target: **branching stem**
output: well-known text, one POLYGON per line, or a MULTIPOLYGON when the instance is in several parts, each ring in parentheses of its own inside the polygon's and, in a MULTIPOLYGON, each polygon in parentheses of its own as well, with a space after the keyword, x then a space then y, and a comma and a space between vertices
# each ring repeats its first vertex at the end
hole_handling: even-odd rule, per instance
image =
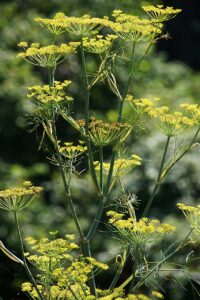
POLYGON ((142 216, 143 217, 147 216, 148 213, 150 209, 154 199, 160 183, 160 180, 162 173, 165 161, 168 148, 170 140, 170 136, 168 136, 167 139, 164 150, 160 166, 158 175, 154 188, 148 201, 142 216))
POLYGON ((40 300, 44 300, 44 299, 41 294, 38 288, 34 278, 27 264, 26 258, 24 252, 25 254, 24 248, 22 236, 20 227, 18 219, 17 213, 18 212, 14 211, 14 217, 16 225, 18 237, 21 250, 21 253, 24 264, 23 265, 28 275, 30 280, 34 287, 38 295, 40 300))

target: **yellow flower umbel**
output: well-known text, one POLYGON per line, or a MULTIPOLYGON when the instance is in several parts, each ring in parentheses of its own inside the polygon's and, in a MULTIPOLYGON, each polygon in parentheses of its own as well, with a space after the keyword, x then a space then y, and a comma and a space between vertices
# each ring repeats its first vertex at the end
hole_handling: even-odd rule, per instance
POLYGON ((175 231, 175 227, 168 224, 162 223, 158 220, 152 220, 147 218, 143 218, 137 221, 135 217, 128 218, 126 219, 124 213, 118 213, 114 211, 110 211, 106 214, 109 216, 109 222, 117 231, 121 237, 123 241, 130 244, 133 249, 136 249, 139 245, 139 248, 145 250, 145 245, 152 242, 162 238, 167 234, 171 233, 175 231))
POLYGON ((33 86, 28 88, 29 92, 28 97, 36 99, 37 101, 43 104, 51 103, 55 104, 60 102, 63 101, 71 102, 74 99, 71 97, 66 95, 65 92, 66 88, 71 84, 71 81, 65 80, 64 82, 56 81, 54 82, 54 86, 45 85, 41 86, 33 86))
POLYGON ((5 210, 12 211, 18 211, 23 209, 28 206, 35 196, 40 193, 43 189, 42 187, 33 186, 31 182, 27 181, 25 181, 22 186, 18 186, 10 189, 2 190, 0 192, 0 208, 5 210))
POLYGON ((200 106, 197 104, 192 104, 184 103, 180 105, 192 118, 194 122, 196 125, 200 125, 200 106))
POLYGON ((54 67, 64 61, 69 54, 77 52, 76 51, 76 47, 78 46, 78 42, 76 45, 76 43, 62 44, 58 46, 56 45, 50 45, 42 47, 41 47, 39 43, 34 43, 29 46, 26 42, 19 42, 18 46, 23 48, 24 52, 19 53, 18 56, 26 60, 32 64, 35 65, 43 67, 54 67))
POLYGON ((54 17, 53 19, 49 19, 37 18, 34 20, 37 22, 42 26, 46 28, 49 31, 55 34, 59 34, 67 31, 77 36, 88 36, 92 34, 96 34, 103 26, 107 26, 109 23, 108 19, 106 17, 102 19, 100 18, 93 18, 89 15, 84 15, 81 17, 71 17, 67 16, 62 13, 57 13, 54 17))
POLYGON ((116 10, 112 12, 115 19, 115 22, 110 22, 110 27, 118 36, 126 41, 135 42, 137 42, 143 40, 150 40, 160 34, 161 32, 162 25, 160 24, 155 26, 152 22, 151 20, 143 19, 140 18, 136 16, 128 15, 124 13, 120 10, 116 10))
POLYGON ((150 5, 148 6, 142 6, 143 10, 151 17, 156 21, 161 22, 163 22, 169 20, 173 18, 179 13, 183 10, 179 9, 175 9, 172 7, 164 7, 163 5, 159 5, 155 6, 150 5))
MULTIPOLYGON (((91 117, 89 125, 89 137, 92 142, 93 142, 95 146, 100 146, 102 147, 110 144, 122 136, 125 136, 129 129, 130 129, 130 125, 127 123, 116 122, 112 123, 105 122, 101 120, 98 120, 93 117, 91 117)), ((80 127, 81 132, 85 135, 85 120, 80 120, 76 122, 80 127)))
POLYGON ((183 131, 187 128, 195 125, 195 123, 193 119, 185 116, 180 112, 169 113, 169 108, 165 106, 162 107, 154 108, 148 110, 148 113, 153 119, 157 128, 161 130, 161 132, 167 136, 175 136, 183 131))
POLYGON ((87 149, 87 147, 82 144, 84 143, 82 143, 78 145, 73 145, 73 142, 66 142, 65 141, 64 146, 59 146, 59 151, 63 157, 65 157, 70 160, 74 160, 75 159, 79 156, 83 154, 87 149))
MULTIPOLYGON (((36 269, 38 269, 39 273, 37 277, 40 284, 37 286, 41 293, 44 299, 61 300, 67 299, 71 300, 80 299, 92 299, 89 287, 88 288, 87 282, 91 271, 102 270, 107 270, 108 266, 105 264, 97 261, 93 258, 80 256, 75 259, 70 252, 78 248, 77 244, 73 243, 74 237, 73 235, 67 235, 66 237, 53 240, 49 240, 48 238, 44 238, 37 240, 31 237, 26 239, 32 250, 36 251, 35 255, 26 254, 28 260, 35 265, 36 269)), ((22 290, 34 299, 38 299, 37 293, 31 283, 27 282, 22 284, 22 290)))
MULTIPOLYGON (((126 174, 130 171, 135 167, 141 165, 141 157, 138 156, 133 154, 127 159, 119 159, 115 161, 113 171, 113 176, 116 177, 120 177, 126 174)), ((110 163, 103 163, 103 171, 106 173, 108 173, 110 168, 110 163)), ((100 164, 97 160, 95 163, 94 161, 95 167, 95 168, 98 172, 100 169, 100 164)))
POLYGON ((43 18, 38 18, 40 17, 33 19, 37 22, 43 27, 52 33, 56 35, 62 34, 62 33, 66 32, 66 25, 64 21, 65 17, 64 13, 57 13, 54 17, 53 19, 43 18))
POLYGON ((111 49, 113 42, 117 37, 117 35, 113 35, 109 34, 111 35, 101 36, 103 35, 98 35, 94 38, 88 39, 90 38, 84 38, 83 43, 84 48, 89 52, 95 53, 97 54, 101 54, 106 52, 107 53, 111 49))
POLYGON ((135 99, 132 95, 128 94, 125 99, 130 105, 134 112, 138 115, 140 115, 144 113, 149 111, 149 109, 153 108, 155 105, 155 101, 157 101, 161 98, 153 98, 153 100, 149 99, 150 98, 145 98, 135 99))
POLYGON ((194 230, 194 233, 199 235, 200 233, 200 205, 194 206, 189 206, 182 203, 178 203, 177 205, 180 210, 182 210, 183 213, 188 220, 191 226, 194 230))

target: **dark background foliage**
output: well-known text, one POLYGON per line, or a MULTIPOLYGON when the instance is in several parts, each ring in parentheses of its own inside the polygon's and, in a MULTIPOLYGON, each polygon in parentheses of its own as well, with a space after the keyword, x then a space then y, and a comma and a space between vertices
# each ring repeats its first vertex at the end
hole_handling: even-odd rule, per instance
MULTIPOLYGON (((61 235, 74 230, 73 222, 66 212, 63 198, 64 194, 62 184, 56 168, 50 164, 47 158, 49 154, 38 148, 42 133, 40 128, 31 134, 27 132, 31 127, 27 119, 31 108, 26 96, 28 86, 47 81, 47 75, 44 70, 35 68, 16 58, 17 42, 22 40, 37 41, 48 43, 48 35, 32 20, 37 16, 51 16, 62 10, 65 14, 79 16, 85 13, 90 13, 97 16, 110 15, 111 11, 118 8, 130 13, 141 13, 140 5, 145 3, 139 0, 120 0, 116 1, 96 0, 43 0, 28 0, 0 1, 0 139, 0 189, 5 188, 15 184, 22 179, 30 179, 36 184, 42 184, 45 188, 45 192, 40 201, 34 202, 31 207, 20 216, 24 235, 44 236, 49 230, 55 229, 60 231, 61 235)), ((165 5, 182 8, 183 12, 167 24, 166 29, 170 35, 170 39, 162 39, 142 64, 135 80, 133 90, 136 97, 160 96, 173 106, 181 102, 187 101, 199 103, 200 95, 199 85, 200 79, 199 71, 200 67, 200 15, 197 0, 178 0, 170 1, 164 0, 165 5)), ((177 224, 179 236, 184 236, 183 222, 176 210, 176 202, 183 200, 193 203, 198 202, 200 189, 199 174, 199 151, 194 151, 178 166, 177 170, 170 175, 162 186, 156 199, 154 208, 151 213, 154 216, 167 219, 177 224)), ((151 129, 141 133, 140 139, 135 136, 129 139, 127 147, 145 158, 144 166, 133 174, 129 175, 124 182, 128 189, 136 194, 141 201, 141 210, 144 206, 145 202, 148 197, 155 179, 164 138, 151 129)), ((0 296, 4 300, 21 300, 26 298, 19 290, 22 279, 25 275, 22 269, 0 253, 0 296)), ((92 187, 86 188, 87 174, 83 179, 74 183, 74 193, 78 211, 84 228, 89 228, 88 219, 93 217, 97 203, 93 199, 94 192, 92 187), (80 215, 82 211, 86 211, 84 215, 80 215)), ((113 118, 115 103, 113 95, 100 84, 92 93, 92 111, 100 117, 104 114, 109 118, 113 118)), ((0 238, 14 253, 18 253, 18 249, 12 215, 0 211, 0 238)), ((163 281, 162 286, 166 291, 166 299, 193 299, 193 288, 187 278, 179 274, 175 275, 177 280, 182 279, 185 290, 176 287, 174 281, 163 281)), ((112 259, 113 242, 105 231, 103 221, 92 251, 102 259, 112 259), (105 244, 105 235, 107 239, 105 244)), ((71 79, 80 83, 80 67, 78 57, 61 65, 57 73, 57 79, 71 79)), ((71 92, 76 100, 74 109, 81 115, 83 103, 78 84, 74 84, 71 92)), ((75 133, 59 120, 59 134, 64 139, 72 140, 76 138, 75 133)), ((194 264, 192 268, 194 278, 199 278, 200 268, 194 264)), ((110 278, 99 278, 99 282, 106 287, 106 283, 110 278)), ((95 60, 89 57, 91 70, 95 68, 95 60)), ((122 84, 127 73, 124 69, 120 75, 122 84)), ((120 280, 125 278, 130 271, 127 265, 127 271, 120 280)), ((181 255, 174 260, 182 260, 181 255)), ((151 3, 162 3, 159 1, 151 1, 151 3)), ((109 157, 110 149, 105 154, 109 157)))

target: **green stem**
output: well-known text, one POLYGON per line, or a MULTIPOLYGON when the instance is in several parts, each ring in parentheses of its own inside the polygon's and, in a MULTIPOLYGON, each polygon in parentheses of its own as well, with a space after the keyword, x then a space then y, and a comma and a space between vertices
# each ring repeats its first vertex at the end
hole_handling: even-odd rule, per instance
MULTIPOLYGON (((118 115, 118 122, 121 122, 123 109, 123 105, 132 79, 134 71, 134 61, 135 47, 135 43, 133 43, 131 58, 131 71, 125 90, 124 95, 122 100, 119 100, 118 115)), ((116 152, 115 147, 114 147, 111 158, 110 166, 107 180, 105 193, 108 195, 110 190, 110 187, 112 179, 113 172, 115 159, 116 155, 116 152)), ((118 138, 115 144, 115 146, 118 144, 119 140, 118 138)))
MULTIPOLYGON (((62 159, 59 151, 58 144, 57 134, 56 130, 55 119, 55 114, 53 115, 52 124, 52 132, 53 140, 50 132, 48 135, 50 139, 53 143, 56 153, 58 161, 60 171, 64 187, 67 199, 69 203, 72 214, 78 231, 81 239, 85 238, 84 237, 84 235, 82 231, 81 226, 78 219, 74 206, 73 201, 71 197, 70 188, 69 184, 68 184, 65 176, 65 172, 63 166, 62 159)), ((49 71, 49 84, 50 86, 54 86, 54 82, 55 68, 51 68, 49 71)))
POLYGON ((48 75, 49 77, 49 86, 54 87, 54 83, 55 73, 56 67, 52 67, 50 68, 49 69, 48 75))
MULTIPOLYGON (((153 272, 157 270, 161 265, 175 254, 182 248, 187 240, 191 234, 193 230, 193 228, 192 228, 181 243, 180 242, 179 246, 162 260, 153 268, 149 271, 147 275, 142 278, 135 286, 132 291, 133 292, 135 292, 137 288, 139 288, 153 272)), ((123 283, 123 284, 120 285, 119 289, 124 289, 127 284, 129 284, 129 281, 130 283, 133 277, 133 274, 127 278, 123 283)))
POLYGON ((142 217, 145 217, 148 213, 155 197, 157 191, 160 183, 160 180, 162 173, 165 161, 168 148, 170 140, 171 137, 169 136, 168 135, 167 140, 165 146, 164 151, 161 162, 158 175, 154 188, 148 201, 144 211, 142 215, 142 217))
POLYGON ((100 199, 100 201, 98 207, 97 212, 94 219, 92 224, 86 237, 87 237, 87 239, 91 240, 96 232, 97 229, 103 212, 105 203, 107 199, 102 196, 100 199))
POLYGON ((132 273, 132 277, 129 288, 129 293, 132 293, 134 286, 135 279, 137 267, 137 264, 136 259, 133 263, 132 273))
POLYGON ((56 131, 55 121, 53 120, 52 124, 52 128, 53 132, 52 133, 55 141, 54 145, 56 153, 58 160, 59 167, 63 183, 64 186, 67 199, 69 202, 70 207, 76 226, 78 231, 81 238, 82 240, 84 237, 84 235, 76 213, 71 195, 70 191, 70 187, 66 179, 64 170, 61 156, 59 151, 58 144, 57 136, 56 131))
POLYGON ((38 288, 34 278, 27 264, 25 255, 23 254, 25 253, 24 248, 22 236, 19 224, 17 213, 18 212, 14 211, 14 217, 16 225, 18 237, 20 245, 22 258, 24 263, 24 265, 23 265, 28 275, 30 280, 34 287, 38 295, 40 300, 44 300, 38 288))
MULTIPOLYGON (((101 218, 104 207, 105 204, 108 198, 109 194, 111 190, 110 187, 112 183, 112 179, 114 164, 116 155, 116 151, 114 146, 111 158, 111 160, 109 172, 107 179, 104 195, 102 195, 102 199, 99 205, 96 215, 89 231, 87 238, 91 239, 94 235, 98 227, 99 222, 101 218)), ((134 77, 133 76, 132 73, 136 71, 140 64, 149 50, 152 43, 150 43, 145 52, 145 53, 139 61, 134 70, 134 62, 135 44, 133 44, 133 47, 131 57, 132 61, 131 66, 131 71, 130 78, 134 77)), ((118 118, 118 122, 120 122, 122 117, 123 105, 124 101, 119 101, 118 118)), ((128 91, 131 81, 129 78, 126 88, 124 96, 124 100, 128 91)), ((118 141, 119 140, 114 144, 117 145, 118 141)))
MULTIPOLYGON (((98 182, 95 169, 94 166, 93 156, 90 142, 89 137, 89 111, 90 93, 89 82, 87 76, 87 71, 85 57, 83 45, 83 38, 81 38, 81 56, 83 68, 84 81, 85 93, 85 141, 86 141, 89 164, 89 170, 95 186, 97 190, 98 195, 101 195, 101 189, 98 182)), ((86 256, 91 256, 90 242, 90 238, 87 237, 90 236, 89 232, 87 236, 85 239, 84 238, 82 243, 83 249, 83 254, 86 256)), ((96 286, 95 279, 93 271, 91 273, 91 277, 89 280, 89 284, 92 294, 97 298, 96 286)))
POLYGON ((87 76, 87 71, 85 57, 83 45, 83 40, 81 37, 81 56, 83 68, 84 83, 85 89, 85 140, 88 151, 87 150, 88 156, 90 173, 98 194, 100 194, 101 193, 97 178, 96 173, 94 166, 94 162, 92 153, 91 144, 89 138, 89 109, 90 93, 89 82, 87 76))
POLYGON ((101 145, 99 149, 100 161, 100 188, 103 195, 103 189, 104 185, 103 178, 103 148, 101 145))
MULTIPOLYGON (((166 171, 164 175, 165 177, 167 173, 168 174, 169 171, 175 166, 177 162, 179 162, 182 158, 191 148, 193 144, 194 144, 197 137, 200 131, 200 127, 199 127, 196 132, 192 140, 184 152, 172 163, 166 171)), ((163 178, 162 175, 161 178, 163 178)))
POLYGON ((122 261, 119 268, 118 269, 109 287, 109 290, 113 290, 115 287, 119 279, 122 272, 127 259, 129 254, 129 250, 127 249, 127 245, 123 245, 123 250, 122 261))
MULTIPOLYGON (((86 238, 82 240, 82 247, 83 247, 82 251, 85 257, 92 257, 91 253, 90 244, 90 238, 89 240, 86 236, 86 238)), ((90 274, 91 276, 88 280, 89 285, 92 293, 96 298, 97 299, 98 299, 97 295, 96 288, 95 278, 93 270, 92 270, 90 274)))

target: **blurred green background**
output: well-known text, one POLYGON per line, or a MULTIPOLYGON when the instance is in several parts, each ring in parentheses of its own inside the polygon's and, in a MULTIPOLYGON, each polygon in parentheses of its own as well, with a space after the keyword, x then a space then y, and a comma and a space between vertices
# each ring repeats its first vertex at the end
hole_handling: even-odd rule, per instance
MULTIPOLYGON (((102 0, 26 0, 4 1, 0 0, 0 143, 0 190, 13 185, 24 179, 28 179, 37 185, 42 185, 45 189, 43 196, 35 202, 20 215, 24 235, 43 236, 50 230, 58 230, 61 234, 70 233, 75 230, 73 222, 65 207, 63 186, 57 169, 48 162, 49 153, 42 150, 38 151, 38 147, 42 134, 41 127, 32 133, 28 132, 31 128, 28 118, 31 108, 29 101, 26 97, 27 91, 26 87, 47 81, 47 73, 42 69, 36 68, 17 58, 17 43, 24 40, 48 43, 49 35, 32 21, 36 16, 49 17, 61 11, 68 15, 80 16, 85 13, 90 13, 94 16, 110 15, 113 9, 121 9, 128 13, 135 14, 142 14, 140 6, 149 2, 138 0, 118 0, 114 1, 102 0)), ((167 103, 174 107, 183 102, 199 103, 200 95, 200 17, 197 0, 163 1, 166 5, 184 9, 182 13, 167 24, 166 29, 170 35, 170 39, 159 41, 157 46, 151 52, 141 65, 132 88, 135 97, 160 97, 167 103)), ((178 238, 185 235, 186 225, 181 214, 177 212, 176 203, 182 201, 191 204, 198 203, 200 191, 200 179, 199 148, 189 154, 167 178, 159 191, 151 215, 168 221, 178 226, 178 238)), ((129 191, 136 194, 141 201, 140 208, 144 208, 155 180, 165 138, 150 126, 147 130, 132 135, 128 141, 128 150, 141 155, 144 159, 143 166, 126 177, 123 181, 129 191)), ((18 300, 27 299, 20 291, 19 287, 25 275, 21 268, 0 253, 0 297, 4 300, 18 300)), ((192 281, 181 272, 169 275, 166 280, 161 279, 161 285, 166 291, 166 299, 186 300, 194 298, 194 288, 200 289, 194 282, 200 278, 200 268, 197 263, 191 264, 192 281), (182 280, 182 285, 177 286, 178 280, 182 280)), ((87 174, 82 179, 77 177, 74 183, 74 195, 77 211, 84 228, 87 229, 89 225, 88 221, 93 218, 97 204, 92 186, 87 186, 87 174)), ((71 93, 75 99, 74 110, 81 116, 83 105, 83 100, 80 93, 80 64, 79 57, 75 57, 59 66, 57 74, 57 80, 70 79, 75 80, 71 93)), ((91 101, 92 105, 91 110, 100 118, 103 114, 112 119, 116 107, 115 98, 112 94, 103 84, 99 84, 93 91, 91 101)), ((103 220, 95 241, 92 246, 93 251, 98 258, 104 260, 112 260, 118 250, 115 242, 108 233, 103 220)), ((12 215, 0 210, 0 238, 15 254, 19 253, 14 224, 12 215)), ((75 133, 59 119, 59 133, 61 138, 65 140, 72 140, 76 138, 75 133)), ((184 263, 186 253, 190 253, 189 247, 183 254, 174 258, 174 262, 184 263)), ((128 71, 123 67, 118 80, 123 84, 128 71)), ((96 62, 93 58, 89 56, 89 67, 94 70, 96 62)), ((106 288, 106 283, 110 279, 99 276, 99 282, 106 288)), ((121 279, 125 278, 131 271, 128 267, 121 279)), ((197 255, 200 248, 197 247, 192 255, 197 255)), ((148 1, 153 4, 162 3, 161 1, 148 1)), ((107 159, 110 154, 110 148, 106 154, 107 159)))

